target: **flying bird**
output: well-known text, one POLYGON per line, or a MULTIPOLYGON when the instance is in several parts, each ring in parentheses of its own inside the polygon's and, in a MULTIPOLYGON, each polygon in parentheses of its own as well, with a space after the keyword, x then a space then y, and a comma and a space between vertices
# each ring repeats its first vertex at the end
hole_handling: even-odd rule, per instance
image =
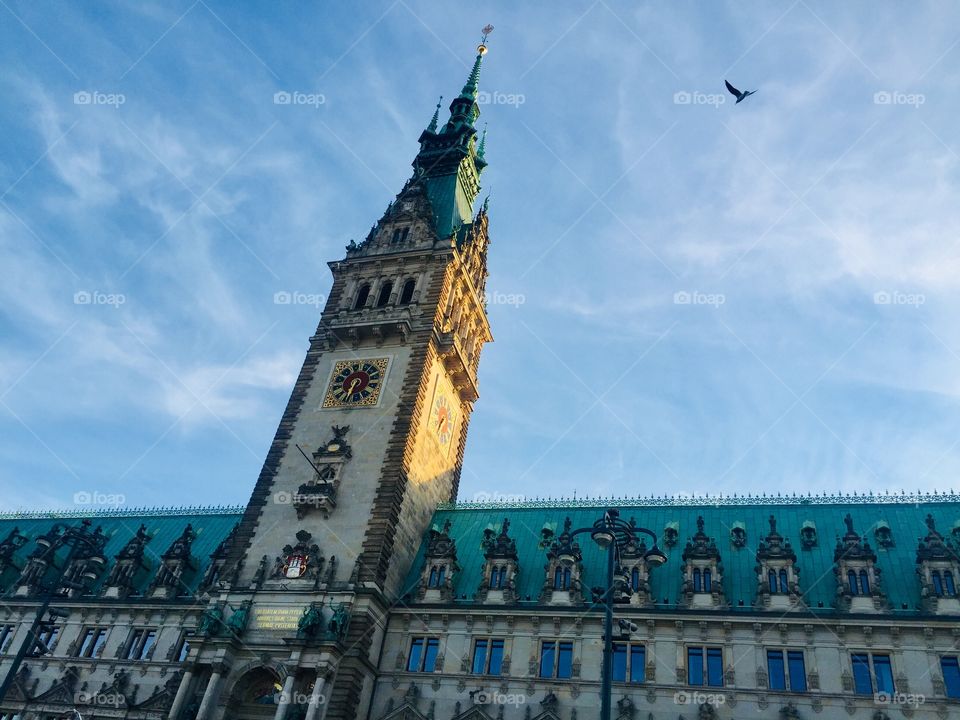
POLYGON ((738 104, 746 98, 751 95, 757 91, 740 91, 729 83, 730 82, 725 80, 726 87, 730 93, 734 95, 737 99, 735 104, 738 104))

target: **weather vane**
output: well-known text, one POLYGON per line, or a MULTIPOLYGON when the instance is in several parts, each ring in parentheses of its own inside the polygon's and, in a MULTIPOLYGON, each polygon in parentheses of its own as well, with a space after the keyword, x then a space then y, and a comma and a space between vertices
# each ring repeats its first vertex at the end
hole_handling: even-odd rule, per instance
POLYGON ((488 36, 494 29, 494 25, 488 24, 482 28, 482 34, 483 32, 481 44, 485 45, 488 36))

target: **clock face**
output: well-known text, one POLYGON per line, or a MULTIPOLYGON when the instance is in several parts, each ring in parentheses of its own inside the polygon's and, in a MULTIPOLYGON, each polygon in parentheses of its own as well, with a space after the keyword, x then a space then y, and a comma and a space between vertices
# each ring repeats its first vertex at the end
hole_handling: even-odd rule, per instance
POLYGON ((453 406, 449 399, 444 395, 438 392, 435 398, 430 420, 431 428, 440 443, 445 446, 449 443, 453 433, 456 418, 453 406))
POLYGON ((323 408, 348 407, 364 407, 377 405, 388 362, 387 358, 363 360, 346 360, 337 362, 323 403, 323 408))

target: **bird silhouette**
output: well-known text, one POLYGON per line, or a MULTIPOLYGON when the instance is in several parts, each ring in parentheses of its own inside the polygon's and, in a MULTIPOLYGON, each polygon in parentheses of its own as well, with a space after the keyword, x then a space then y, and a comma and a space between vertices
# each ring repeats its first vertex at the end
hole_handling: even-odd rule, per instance
POLYGON ((725 80, 726 87, 730 93, 734 95, 737 99, 735 104, 738 104, 746 98, 751 95, 757 91, 741 91, 739 90, 729 83, 729 81, 725 80))

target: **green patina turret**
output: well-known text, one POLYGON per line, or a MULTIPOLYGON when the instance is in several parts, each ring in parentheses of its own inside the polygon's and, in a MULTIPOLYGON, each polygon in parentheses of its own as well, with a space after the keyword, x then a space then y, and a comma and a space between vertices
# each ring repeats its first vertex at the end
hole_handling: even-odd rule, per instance
POLYGON ((456 229, 472 222, 473 204, 480 190, 479 176, 487 164, 483 156, 483 142, 478 147, 475 123, 480 114, 477 102, 479 78, 482 60, 487 51, 486 45, 481 43, 472 69, 460 94, 450 105, 450 118, 438 133, 439 106, 427 128, 419 138, 421 148, 413 163, 416 178, 422 180, 433 209, 436 233, 442 238, 450 237, 456 229))

